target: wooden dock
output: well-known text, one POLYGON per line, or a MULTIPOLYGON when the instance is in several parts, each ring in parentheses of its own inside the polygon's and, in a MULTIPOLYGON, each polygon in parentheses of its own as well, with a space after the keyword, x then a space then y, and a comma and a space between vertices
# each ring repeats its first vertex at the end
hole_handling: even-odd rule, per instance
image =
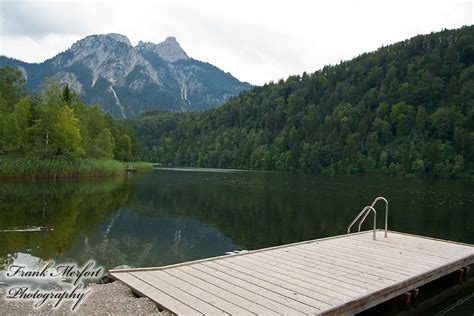
POLYGON ((179 315, 218 314, 266 315, 273 314, 298 315, 309 314, 354 314, 410 291, 422 285, 474 263, 474 246, 425 237, 389 231, 386 239, 383 231, 377 231, 377 239, 373 240, 373 231, 368 231, 284 245, 252 251, 161 267, 121 270, 112 270, 108 273, 112 278, 124 282, 138 294, 149 297, 162 308, 179 315))

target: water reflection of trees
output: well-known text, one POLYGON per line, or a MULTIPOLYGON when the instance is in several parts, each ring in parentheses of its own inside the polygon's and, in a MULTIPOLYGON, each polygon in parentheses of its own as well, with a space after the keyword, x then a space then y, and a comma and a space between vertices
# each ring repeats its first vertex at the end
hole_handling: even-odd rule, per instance
MULTIPOLYGON (((374 197, 381 195, 389 197, 391 210, 389 221, 389 229, 465 242, 473 242, 474 226, 465 224, 474 220, 474 215, 471 211, 473 196, 468 183, 448 180, 441 181, 409 179, 389 177, 317 177, 270 173, 266 174, 245 173, 235 174, 202 174, 164 173, 150 174, 145 181, 138 183, 137 191, 131 203, 131 208, 151 216, 180 217, 198 219, 214 226, 235 243, 252 249, 345 233, 348 224, 363 206, 370 203, 374 197)), ((378 227, 383 228, 383 207, 379 211, 378 227)))
MULTIPOLYGON (((52 226, 55 230, 50 233, 0 233, 0 260, 8 254, 22 251, 44 259, 85 260, 95 258, 108 268, 122 263, 137 266, 165 264, 216 255, 242 247, 253 249, 345 233, 348 224, 363 205, 370 203, 375 196, 382 195, 390 198, 390 210, 389 229, 470 243, 474 242, 474 226, 466 224, 474 221, 472 185, 457 181, 440 181, 379 177, 321 177, 266 173, 223 173, 217 174, 201 173, 151 172, 134 175, 131 184, 124 178, 96 181, 66 182, 38 182, 32 183, 12 182, 0 184, 0 230, 30 226, 52 226)), ((383 211, 379 216, 379 227, 383 226, 383 211)))
MULTIPOLYGON (((332 212, 331 197, 322 195, 315 199, 312 192, 273 189, 266 187, 268 183, 263 179, 253 179, 252 188, 240 187, 238 183, 231 185, 227 183, 202 183, 194 185, 168 185, 163 182, 171 179, 167 178, 152 185, 141 185, 130 203, 131 208, 149 216, 160 216, 197 219, 215 227, 236 244, 241 244, 249 249, 253 249, 330 235, 344 230, 344 213, 332 212)), ((344 209, 349 210, 351 205, 345 205, 344 209)))
POLYGON ((55 258, 70 249, 79 233, 89 237, 95 232, 97 225, 103 223, 111 213, 127 203, 132 193, 126 177, 88 181, 60 181, 28 182, 12 181, 0 183, 0 230, 4 230, 40 226, 49 226, 53 228, 53 232, 0 232, 0 258, 4 259, 4 264, 8 263, 6 259, 8 254, 22 251, 43 259, 55 258))

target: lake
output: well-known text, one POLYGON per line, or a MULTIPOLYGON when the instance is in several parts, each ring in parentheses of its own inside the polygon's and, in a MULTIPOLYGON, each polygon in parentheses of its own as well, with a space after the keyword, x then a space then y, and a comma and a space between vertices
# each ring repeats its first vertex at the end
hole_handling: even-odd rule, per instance
MULTIPOLYGON (((122 265, 135 267, 156 266, 221 255, 234 250, 253 249, 342 234, 357 213, 377 196, 386 196, 390 202, 389 229, 404 232, 469 243, 474 243, 474 183, 469 181, 402 178, 379 176, 312 176, 285 173, 203 169, 187 169, 171 170, 161 169, 110 179, 79 181, 1 181, 0 186, 0 270, 13 262, 40 263, 44 260, 84 263, 92 258, 107 269, 122 265), (53 232, 29 231, 42 226, 55 228, 53 232)), ((474 287, 469 287, 443 300, 427 311, 427 315, 439 312, 461 301, 452 311, 453 315, 474 310, 474 287)), ((383 212, 379 212, 378 227, 383 228, 383 212)), ((369 229, 371 221, 367 221, 365 229, 369 229)), ((0 276, 0 282, 5 282, 4 277, 0 276)))

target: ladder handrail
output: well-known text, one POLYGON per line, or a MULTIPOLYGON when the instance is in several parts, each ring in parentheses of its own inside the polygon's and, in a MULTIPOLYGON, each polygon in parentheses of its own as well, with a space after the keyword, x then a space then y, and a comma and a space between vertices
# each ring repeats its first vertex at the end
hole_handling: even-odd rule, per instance
POLYGON ((371 206, 365 206, 361 211, 351 223, 348 228, 347 232, 350 233, 350 230, 351 228, 357 221, 363 214, 365 219, 370 211, 372 211, 374 215, 373 237, 374 241, 376 238, 376 210, 371 206))
MULTIPOLYGON (((371 205, 369 206, 374 207, 378 201, 384 201, 385 203, 385 232, 384 237, 387 238, 388 230, 388 214, 389 204, 387 199, 383 197, 379 196, 380 197, 375 198, 371 205)), ((360 221, 358 227, 358 231, 360 231, 362 225, 369 213, 368 211, 367 211, 360 221)))

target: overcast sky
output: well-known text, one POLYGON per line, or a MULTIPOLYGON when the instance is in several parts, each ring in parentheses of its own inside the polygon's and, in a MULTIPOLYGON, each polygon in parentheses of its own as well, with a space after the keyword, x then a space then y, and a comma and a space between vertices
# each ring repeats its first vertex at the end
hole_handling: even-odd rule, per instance
POLYGON ((261 84, 307 71, 312 72, 327 64, 334 64, 354 57, 364 52, 417 35, 473 24, 473 0, 426 0, 355 1, 337 0, 313 1, 291 0, 284 1, 258 0, 179 0, 147 1, 134 0, 124 1, 10 1, 0 0, 0 54, 31 62, 41 62, 70 47, 73 43, 87 35, 114 32, 127 36, 134 46, 141 40, 159 43, 169 36, 175 36, 188 55, 196 59, 211 63, 226 71, 230 72, 239 79, 254 84, 261 84))

